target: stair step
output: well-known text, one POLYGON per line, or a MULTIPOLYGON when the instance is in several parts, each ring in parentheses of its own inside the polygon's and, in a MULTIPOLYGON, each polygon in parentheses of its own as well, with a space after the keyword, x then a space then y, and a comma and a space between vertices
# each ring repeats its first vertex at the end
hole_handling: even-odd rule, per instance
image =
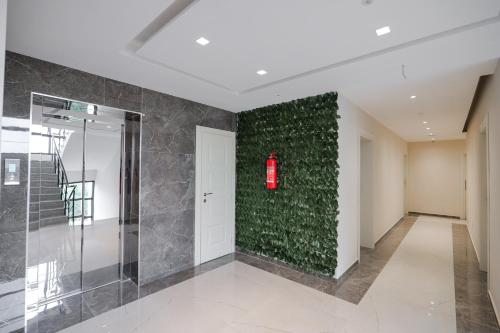
POLYGON ((30 212, 29 216, 29 220, 30 222, 34 222, 39 220, 52 219, 62 218, 67 219, 68 217, 64 214, 64 210, 62 209, 55 209, 51 210, 43 210, 39 212, 30 212))
POLYGON ((43 201, 48 201, 61 200, 61 195, 60 193, 54 194, 46 194, 30 193, 30 202, 34 202, 32 203, 43 201))
POLYGON ((60 200, 53 200, 37 202, 31 202, 30 205, 30 212, 37 212, 40 210, 55 209, 57 208, 64 209, 64 203, 63 201, 59 199, 60 200))
POLYGON ((31 179, 30 182, 30 186, 33 187, 58 187, 57 178, 54 180, 41 180, 31 179))
POLYGON ((65 217, 64 210, 63 208, 53 208, 51 209, 44 209, 39 211, 40 215, 40 218, 59 217, 65 217))
POLYGON ((31 165, 32 167, 43 168, 54 168, 54 163, 51 161, 44 161, 33 160, 31 161, 31 165))
POLYGON ((56 175, 56 172, 54 167, 39 167, 31 165, 31 176, 33 176, 43 174, 51 174, 56 175))
POLYGON ((40 219, 40 225, 43 226, 58 224, 67 224, 68 222, 68 218, 65 216, 61 216, 63 217, 58 217, 46 218, 40 219))
POLYGON ((58 178, 56 173, 52 172, 48 173, 31 173, 31 177, 30 180, 33 181, 53 181, 57 182, 58 178))
POLYGON ((38 194, 42 195, 49 194, 59 194, 59 196, 61 192, 61 188, 56 186, 54 187, 46 187, 44 186, 36 187, 31 186, 30 190, 30 194, 38 194))
POLYGON ((51 153, 31 153, 31 160, 34 161, 52 161, 54 155, 51 153))
POLYGON ((66 224, 68 223, 68 219, 65 215, 61 217, 43 218, 39 220, 34 221, 30 221, 30 230, 36 230, 38 224, 39 222, 40 227, 49 226, 49 225, 66 224))

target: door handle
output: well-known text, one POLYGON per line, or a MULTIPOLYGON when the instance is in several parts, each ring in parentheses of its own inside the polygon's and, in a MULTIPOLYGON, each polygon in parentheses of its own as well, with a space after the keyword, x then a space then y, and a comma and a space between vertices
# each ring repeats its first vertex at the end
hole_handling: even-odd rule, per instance
POLYGON ((206 197, 214 193, 209 192, 209 193, 206 192, 202 195, 204 196, 203 203, 206 203, 207 201, 206 197))

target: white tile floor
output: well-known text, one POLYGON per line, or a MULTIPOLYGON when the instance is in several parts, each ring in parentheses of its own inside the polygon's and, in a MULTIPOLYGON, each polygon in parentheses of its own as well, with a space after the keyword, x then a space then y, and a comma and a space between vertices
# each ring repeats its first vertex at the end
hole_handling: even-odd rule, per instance
POLYGON ((450 332, 456 332, 451 221, 444 223, 431 217, 420 217, 375 281, 359 305, 355 305, 237 261, 233 262, 169 288, 66 329, 66 333, 89 332, 251 332, 257 333, 284 332, 450 332))

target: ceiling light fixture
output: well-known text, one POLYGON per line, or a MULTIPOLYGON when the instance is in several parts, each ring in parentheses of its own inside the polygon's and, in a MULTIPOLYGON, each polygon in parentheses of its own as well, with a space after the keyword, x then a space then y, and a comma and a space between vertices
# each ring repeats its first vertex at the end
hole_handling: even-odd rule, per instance
POLYGON ((428 124, 428 121, 423 121, 424 126, 426 124, 428 124))
POLYGON ((267 73, 267 71, 263 69, 259 70, 256 72, 256 73, 261 76, 266 75, 267 73))
POLYGON ((376 32, 377 36, 381 36, 387 34, 391 32, 391 30, 389 26, 385 26, 383 27, 382 27, 378 29, 376 29, 376 32))
POLYGON ((428 128, 427 126, 426 130, 430 130, 429 126, 428 128))
POLYGON ((434 134, 433 133, 429 133, 429 136, 433 136, 434 134))
POLYGON ((410 96, 411 99, 414 99, 418 96, 415 95, 410 96))
POLYGON ((197 43, 203 46, 205 46, 209 44, 210 42, 209 40, 203 37, 201 37, 195 41, 197 42, 197 43))
POLYGON ((109 129, 111 129, 111 126, 109 125, 105 126, 109 129))

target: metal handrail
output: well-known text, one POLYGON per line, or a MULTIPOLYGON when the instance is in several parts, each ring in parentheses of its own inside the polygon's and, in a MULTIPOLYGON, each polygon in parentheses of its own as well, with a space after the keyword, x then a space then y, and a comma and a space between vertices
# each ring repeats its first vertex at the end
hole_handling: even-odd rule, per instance
POLYGON ((55 172, 57 176, 57 185, 62 188, 61 194, 61 198, 64 202, 64 211, 68 213, 71 211, 72 214, 67 216, 73 220, 74 220, 74 210, 75 192, 75 188, 73 185, 68 197, 68 189, 70 186, 66 171, 64 167, 60 153, 55 141, 55 138, 52 138, 52 146, 54 151, 51 155, 54 166, 55 172), (70 202, 72 207, 69 206, 70 202))
POLYGON ((65 203, 65 212, 67 216, 71 216, 72 221, 74 224, 75 208, 75 192, 76 186, 72 186, 71 185, 72 189, 68 198, 66 198, 65 203), (68 202, 68 204, 66 207, 66 202, 68 202), (70 204, 71 202, 71 206, 70 204), (71 211, 71 215, 70 213, 71 211))

